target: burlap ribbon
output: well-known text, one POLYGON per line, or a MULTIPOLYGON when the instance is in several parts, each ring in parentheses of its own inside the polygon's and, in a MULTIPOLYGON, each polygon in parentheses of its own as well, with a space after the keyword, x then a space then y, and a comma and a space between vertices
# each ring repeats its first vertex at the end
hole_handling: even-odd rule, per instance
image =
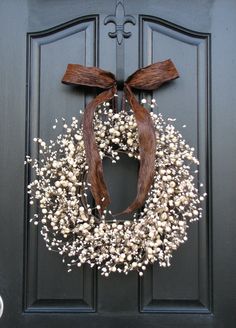
MULTIPOLYGON (((171 59, 155 63, 143 68, 139 69, 131 75, 128 78, 124 83, 124 95, 133 110, 137 125, 139 140, 140 162, 136 197, 129 207, 121 213, 130 213, 142 206, 145 201, 153 180, 155 169, 156 137, 152 120, 148 110, 139 104, 132 91, 132 88, 143 90, 153 90, 158 88, 164 83, 177 78, 179 75, 171 59)), ((86 107, 83 120, 83 137, 87 162, 89 167, 88 174, 88 180, 91 185, 91 191, 97 205, 101 206, 101 213, 110 203, 110 198, 104 178, 102 163, 96 143, 93 125, 93 118, 96 107, 104 102, 111 100, 117 92, 117 81, 115 77, 112 73, 96 67, 87 67, 77 64, 68 64, 67 69, 62 80, 62 83, 73 85, 79 85, 102 88, 106 90, 97 95, 86 107)))

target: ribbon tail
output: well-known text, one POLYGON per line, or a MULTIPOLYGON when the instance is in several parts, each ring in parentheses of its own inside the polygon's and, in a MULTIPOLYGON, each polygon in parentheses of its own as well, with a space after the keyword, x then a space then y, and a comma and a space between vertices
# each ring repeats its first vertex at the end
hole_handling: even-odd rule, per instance
POLYGON ((149 112, 142 106, 138 102, 133 93, 128 85, 125 85, 125 92, 128 100, 134 112, 138 130, 139 139, 140 161, 140 165, 138 178, 137 193, 136 197, 129 207, 120 214, 127 214, 131 213, 142 206, 144 203, 153 181, 155 169, 156 140, 155 131, 152 119, 149 112))
MULTIPOLYGON (((141 207, 144 203, 154 178, 155 166, 156 141, 155 130, 150 114, 144 107, 139 104, 134 95, 131 88, 149 90, 153 90, 159 87, 164 83, 177 78, 179 74, 172 61, 170 59, 165 61, 152 64, 144 68, 139 69, 129 77, 124 85, 124 91, 129 102, 134 112, 138 130, 140 154, 140 164, 136 198, 128 208, 120 214, 128 214, 141 207)), ((96 143, 93 127, 93 117, 97 106, 105 101, 112 99, 116 91, 116 83, 115 76, 111 73, 95 67, 87 67, 77 64, 69 64, 62 80, 63 83, 75 85, 80 85, 97 87, 109 89, 101 93, 87 105, 84 116, 83 125, 83 135, 87 162, 89 167, 88 172, 88 179, 91 185, 91 191, 97 205, 100 205, 100 214, 110 203, 110 197, 104 179, 102 163, 96 143)))
POLYGON ((96 143, 94 131, 93 126, 93 119, 96 108, 100 104, 113 98, 115 92, 115 88, 111 88, 111 89, 104 91, 94 98, 86 107, 84 115, 83 124, 83 137, 84 143, 87 162, 89 168, 88 171, 88 181, 91 185, 90 189, 95 201, 96 205, 100 205, 100 215, 103 211, 110 203, 110 198, 105 181, 104 182, 103 168, 102 163, 96 143))

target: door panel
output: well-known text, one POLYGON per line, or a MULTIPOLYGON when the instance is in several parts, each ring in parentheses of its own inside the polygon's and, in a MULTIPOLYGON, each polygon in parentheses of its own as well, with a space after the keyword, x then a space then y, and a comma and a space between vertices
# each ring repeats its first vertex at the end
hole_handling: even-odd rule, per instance
POLYGON ((212 249, 211 232, 211 217, 209 212, 211 195, 210 178, 210 154, 211 150, 209 125, 211 125, 209 96, 210 84, 209 76, 210 70, 209 64, 210 58, 210 34, 194 32, 181 27, 151 16, 140 16, 140 32, 142 37, 140 39, 141 59, 142 67, 163 59, 170 57, 174 61, 180 74, 180 78, 169 85, 153 92, 153 96, 158 100, 159 110, 167 118, 176 118, 175 125, 185 138, 187 142, 193 146, 201 163, 196 183, 199 189, 199 193, 203 192, 200 182, 204 183, 208 196, 204 208, 204 219, 190 226, 189 239, 174 255, 171 268, 167 270, 154 265, 141 281, 141 311, 152 312, 209 313, 211 308, 212 280, 210 262, 212 249))
MULTIPOLYGON (((96 65, 97 59, 97 32, 98 16, 93 16, 82 19, 78 19, 45 32, 29 33, 27 41, 28 57, 27 65, 28 73, 27 115, 26 119, 28 123, 27 132, 27 153, 31 153, 34 158, 38 158, 38 149, 33 140, 34 136, 48 141, 53 139, 62 132, 62 120, 57 130, 51 129, 57 118, 59 122, 63 116, 69 123, 73 115, 78 117, 80 112, 85 106, 87 100, 85 91, 79 92, 75 89, 69 89, 60 82, 68 62, 68 56, 70 62, 90 66, 96 65)), ((96 286, 95 271, 84 267, 71 274, 67 273, 66 267, 62 264, 60 256, 48 252, 38 230, 27 220, 25 232, 25 254, 28 254, 25 269, 25 288, 24 292, 25 306, 25 311, 36 312, 63 312, 67 311, 78 312, 95 312, 96 286)), ((26 215, 29 219, 39 212, 29 204, 29 199, 26 195, 26 215)), ((25 184, 35 178, 33 170, 29 170, 26 175, 25 184)))
MULTIPOLYGON (((0 322, 0 327, 6 328, 41 327, 59 328, 72 327, 136 327, 185 327, 234 328, 236 324, 235 307, 236 284, 235 245, 235 174, 236 150, 235 146, 236 128, 235 99, 236 64, 234 59, 236 50, 234 39, 236 32, 236 3, 232 0, 203 0, 197 1, 152 0, 146 1, 86 0, 11 1, 1 0, 0 5, 0 108, 1 112, 0 131, 1 144, 0 179, 0 293, 4 302, 4 312, 0 322), (92 89, 67 87, 60 82, 68 63, 78 63, 88 66, 97 66, 112 72, 122 81, 138 68, 168 58, 172 59, 180 74, 180 78, 152 93, 137 93, 137 97, 156 98, 159 106, 157 110, 166 118, 176 118, 174 124, 190 145, 194 146, 201 163, 196 181, 199 190, 207 192, 202 221, 190 224, 188 241, 175 252, 169 268, 161 268, 156 264, 149 267, 141 279, 135 272, 124 275, 116 273, 107 278, 103 277, 95 270, 85 266, 68 273, 60 255, 48 251, 37 228, 28 222, 37 209, 29 206, 26 188, 28 181, 34 178, 33 172, 23 166, 25 153, 37 158, 39 152, 32 140, 36 136, 48 140, 55 138, 62 131, 60 123, 56 130, 52 129, 56 118, 70 121, 72 116, 80 117, 80 112, 97 91, 92 89), (111 21, 110 15, 116 16, 117 24, 111 21), (111 37, 111 33, 117 32, 118 38, 111 37), (133 19, 127 19, 126 15, 131 15, 133 19), (205 189, 199 187, 202 181, 205 189), (115 7, 120 1, 119 10, 115 7)), ((113 199, 111 207, 115 211, 123 210, 134 197, 136 189, 138 164, 125 156, 115 167, 104 161, 105 176, 113 199)))

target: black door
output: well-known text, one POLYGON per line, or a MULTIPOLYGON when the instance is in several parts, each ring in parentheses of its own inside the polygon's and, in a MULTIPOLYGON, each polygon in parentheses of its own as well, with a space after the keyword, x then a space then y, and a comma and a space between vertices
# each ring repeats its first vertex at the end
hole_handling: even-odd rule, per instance
MULTIPOLYGON (((235 225, 236 109, 235 87, 236 79, 235 43, 236 25, 236 2, 228 0, 175 1, 171 0, 125 1, 105 0, 93 1, 55 0, 7 1, 1 0, 0 5, 0 138, 1 142, 0 181, 1 214, 0 223, 0 309, 4 306, 0 327, 6 328, 37 327, 43 328, 88 327, 209 327, 232 328, 236 326, 235 308, 236 304, 235 225), (179 79, 153 93, 165 118, 176 117, 175 124, 188 142, 196 148, 200 163, 199 180, 203 182, 208 195, 204 205, 204 214, 201 222, 190 224, 189 239, 175 254, 170 268, 150 267, 140 279, 135 271, 126 275, 115 273, 106 278, 85 266, 68 274, 59 255, 48 252, 42 239, 35 226, 29 223, 30 210, 25 191, 28 182, 23 162, 26 152, 38 156, 31 139, 36 136, 48 139, 56 137, 52 128, 55 118, 65 117, 68 121, 73 116, 77 116, 91 97, 92 93, 62 85, 60 81, 68 63, 77 63, 89 66, 97 66, 126 78, 138 68, 168 58, 173 60, 180 74, 179 79)), ((106 178, 114 200, 113 210, 119 211, 129 204, 135 194, 137 170, 137 163, 124 157, 116 167, 105 164, 106 178)))

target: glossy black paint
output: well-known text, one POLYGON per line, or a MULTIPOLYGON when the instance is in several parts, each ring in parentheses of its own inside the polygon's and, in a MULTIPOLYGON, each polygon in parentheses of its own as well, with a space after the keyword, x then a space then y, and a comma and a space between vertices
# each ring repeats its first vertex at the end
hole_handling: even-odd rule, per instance
MULTIPOLYGON (((125 15, 131 15, 135 20, 125 23, 124 30, 131 33, 127 39, 110 38, 109 33, 115 31, 116 25, 103 22, 107 16, 114 15, 117 2, 113 0, 86 1, 64 0, 2 1, 0 3, 0 138, 1 142, 0 179, 0 292, 5 304, 3 316, 0 320, 0 327, 6 328, 41 327, 59 328, 72 327, 129 327, 234 328, 236 324, 235 305, 236 286, 235 243, 235 192, 236 132, 235 63, 236 3, 232 0, 203 0, 197 1, 175 0, 124 1, 125 15), (177 117, 175 124, 189 143, 194 146, 201 163, 198 179, 204 183, 208 196, 204 208, 204 218, 198 223, 190 224, 189 241, 174 254, 171 268, 161 269, 156 265, 149 267, 143 278, 139 279, 136 273, 131 273, 127 276, 116 274, 107 279, 86 267, 68 274, 58 254, 49 253, 35 227, 28 224, 31 211, 24 191, 32 172, 23 166, 25 152, 37 157, 37 151, 32 142, 33 137, 39 135, 47 140, 56 136, 51 127, 56 116, 68 119, 77 115, 93 95, 91 91, 69 88, 59 83, 68 62, 91 66, 96 65, 117 75, 121 81, 138 68, 170 57, 175 63, 182 77, 154 93, 141 95, 158 99, 159 109, 165 117, 177 117)), ((137 163, 124 157, 116 167, 104 162, 106 178, 113 198, 112 210, 118 211, 127 205, 135 194, 137 163)), ((116 16, 123 18, 122 11, 116 16)))

